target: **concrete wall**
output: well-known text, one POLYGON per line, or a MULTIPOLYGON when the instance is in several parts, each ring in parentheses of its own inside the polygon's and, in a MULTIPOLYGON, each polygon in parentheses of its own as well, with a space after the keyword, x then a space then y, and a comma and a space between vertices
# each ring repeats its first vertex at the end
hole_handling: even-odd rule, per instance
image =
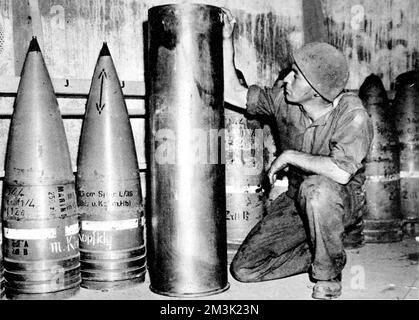
MULTIPOLYGON (((30 0, 26 1, 0 0, 0 76, 19 76, 29 41, 34 33, 38 37, 51 77, 74 79, 90 79, 103 41, 107 41, 121 80, 144 81, 144 54, 143 27, 147 19, 147 12, 150 7, 167 3, 160 0, 92 0, 88 1, 70 0, 30 0)), ((419 38, 417 34, 419 19, 419 3, 415 0, 323 0, 321 3, 329 42, 344 50, 352 70, 348 89, 358 89, 366 76, 373 72, 382 76, 386 88, 390 89, 397 75, 418 65, 419 38)), ((290 63, 290 52, 304 43, 303 12, 303 2, 312 0, 256 0, 217 0, 200 2, 229 8, 237 18, 238 24, 236 39, 236 65, 244 74, 248 84, 271 85, 277 77, 277 73, 290 63)), ((73 163, 75 167, 82 118, 64 120, 73 163)), ((140 166, 145 169, 144 142, 144 118, 131 119, 140 166)), ((0 117, 0 169, 3 169, 4 155, 10 118, 0 117)), ((85 98, 72 99, 59 98, 60 107, 71 108, 84 108, 85 98)), ((0 109, 13 104, 13 97, 0 97, 0 109)), ((128 99, 127 105, 143 108, 143 101, 128 99)), ((273 144, 267 129, 266 144, 273 144)), ((275 148, 268 146, 271 151, 275 148)), ((182 1, 169 1, 173 3, 182 1)))
POLYGON ((419 67, 419 2, 415 0, 349 0, 345 1, 323 0, 323 6, 328 32, 328 38, 330 43, 342 49, 345 53, 350 65, 351 75, 348 88, 358 89, 366 77, 372 72, 380 75, 387 90, 393 89, 396 77, 403 72, 419 67))
MULTIPOLYGON (((90 1, 68 0, 36 0, 22 1, 0 0, 0 25, 4 34, 0 56, 0 65, 1 75, 19 76, 21 71, 29 41, 33 35, 37 36, 51 77, 69 79, 90 79, 103 41, 107 42, 121 80, 144 81, 144 26, 147 21, 148 9, 153 6, 168 3, 160 0, 136 1, 132 0, 94 0, 90 1)), ((292 49, 301 45, 303 40, 302 27, 301 0, 290 2, 283 0, 273 2, 265 0, 253 1, 201 1, 199 2, 229 8, 237 18, 238 22, 236 37, 237 65, 244 73, 248 82, 269 85, 275 80, 278 72, 289 63, 292 49)), ((82 118, 68 119, 64 120, 74 171, 76 163, 78 146, 82 118)), ((146 168, 144 150, 144 118, 131 119, 140 167, 146 168)), ((4 156, 10 119, 6 117, 0 120, 0 168, 4 168, 4 156)), ((86 102, 86 98, 58 98, 60 108, 76 108, 83 109, 86 102)), ((0 111, 13 104, 14 97, 0 97, 0 111)), ((143 101, 127 99, 128 107, 144 108, 143 101)))

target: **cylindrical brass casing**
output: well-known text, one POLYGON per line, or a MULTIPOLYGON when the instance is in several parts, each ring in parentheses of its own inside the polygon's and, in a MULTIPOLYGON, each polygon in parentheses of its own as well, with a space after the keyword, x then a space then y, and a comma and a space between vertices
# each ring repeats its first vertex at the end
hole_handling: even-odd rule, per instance
POLYGON ((194 296, 214 294, 226 290, 229 285, 227 281, 225 165, 223 147, 219 147, 218 141, 224 142, 223 62, 222 35, 223 23, 221 9, 214 6, 191 4, 157 6, 149 10, 148 72, 150 76, 148 85, 149 95, 148 104, 149 112, 148 149, 150 153, 149 166, 149 209, 147 217, 148 264, 152 291, 168 296, 194 296))

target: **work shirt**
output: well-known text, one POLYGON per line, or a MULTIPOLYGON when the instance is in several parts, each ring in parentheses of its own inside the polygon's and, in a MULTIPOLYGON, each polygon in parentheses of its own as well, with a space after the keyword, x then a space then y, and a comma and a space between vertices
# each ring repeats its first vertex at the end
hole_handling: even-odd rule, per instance
MULTIPOLYGON (((352 93, 343 93, 333 101, 333 108, 328 112, 313 122, 301 106, 286 103, 284 95, 283 82, 279 80, 273 88, 264 88, 254 85, 249 88, 247 95, 247 110, 248 114, 271 116, 275 117, 279 136, 280 151, 291 150, 299 151, 313 155, 329 156, 334 163, 341 169, 349 173, 351 177, 349 184, 361 187, 365 180, 365 159, 369 151, 373 136, 373 128, 370 118, 359 97, 352 93)), ((313 173, 304 171, 291 165, 287 175, 289 180, 289 196, 294 197, 303 179, 313 173)))

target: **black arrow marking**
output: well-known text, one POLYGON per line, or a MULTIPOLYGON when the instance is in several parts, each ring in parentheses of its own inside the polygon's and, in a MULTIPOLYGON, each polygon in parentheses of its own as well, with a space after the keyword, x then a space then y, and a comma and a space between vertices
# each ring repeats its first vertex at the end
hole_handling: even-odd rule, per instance
POLYGON ((102 105, 103 86, 104 82, 104 78, 107 78, 107 73, 106 75, 105 69, 102 69, 101 73, 99 74, 98 79, 101 79, 100 99, 99 103, 96 103, 96 109, 98 110, 99 114, 100 115, 105 106, 105 104, 102 105))

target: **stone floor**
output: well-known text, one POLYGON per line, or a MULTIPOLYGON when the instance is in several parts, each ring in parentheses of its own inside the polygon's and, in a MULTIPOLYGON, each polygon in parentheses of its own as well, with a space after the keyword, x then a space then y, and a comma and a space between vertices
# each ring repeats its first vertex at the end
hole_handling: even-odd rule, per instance
MULTIPOLYGON (((419 238, 406 240, 397 243, 379 244, 366 244, 363 248, 347 251, 348 261, 343 273, 343 293, 340 299, 346 300, 361 299, 369 300, 374 299, 405 299, 414 300, 419 299, 419 238)), ((196 299, 215 300, 302 300, 311 299, 311 293, 313 285, 310 281, 307 274, 303 274, 289 278, 261 283, 239 283, 229 276, 230 289, 220 294, 196 299)), ((149 280, 147 276, 145 282, 132 288, 107 292, 82 289, 70 300, 118 300, 122 299, 131 300, 175 300, 180 298, 171 298, 155 294, 149 290, 149 280)))

